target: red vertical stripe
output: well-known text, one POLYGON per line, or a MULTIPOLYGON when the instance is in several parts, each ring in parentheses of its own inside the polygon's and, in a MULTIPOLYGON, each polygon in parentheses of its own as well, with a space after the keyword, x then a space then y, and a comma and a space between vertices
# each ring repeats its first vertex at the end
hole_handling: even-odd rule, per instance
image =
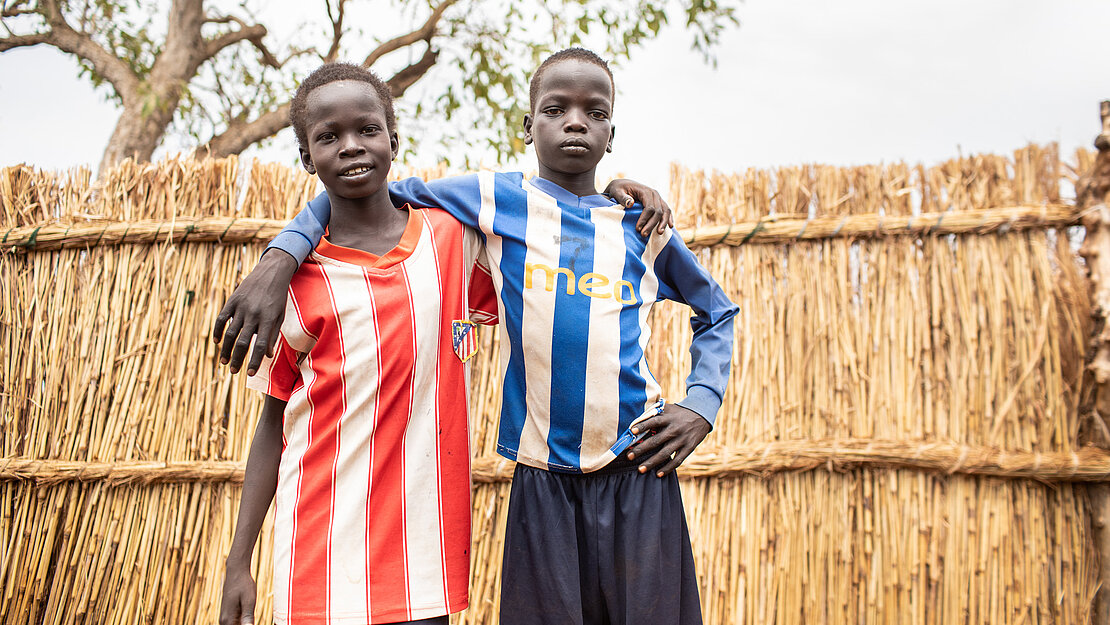
POLYGON ((441 514, 441 547, 444 558, 445 591, 449 602, 460 597, 465 598, 469 581, 470 517, 470 460, 465 385, 465 366, 454 354, 451 329, 453 320, 468 319, 466 271, 469 264, 464 260, 463 227, 442 211, 428 211, 429 217, 440 227, 432 229, 439 237, 432 239, 436 254, 438 279, 442 305, 441 311, 437 384, 437 415, 449 415, 453 418, 439 419, 438 454, 441 514), (450 441, 457 441, 467 446, 451 446, 450 441))
POLYGON ((368 525, 401 529, 399 534, 371 530, 369 552, 373 554, 368 577, 370 604, 374 613, 404 610, 408 614, 409 590, 407 583, 404 497, 404 436, 412 406, 413 369, 416 356, 415 331, 412 315, 412 304, 407 282, 402 270, 387 280, 377 280, 367 285, 372 289, 374 328, 379 348, 379 384, 378 403, 381 408, 375 416, 374 444, 371 455, 371 469, 368 508, 368 525), (388 341, 388 349, 380 349, 383 341, 388 341), (397 583, 405 579, 403 586, 397 583))
POLYGON ((318 315, 304 321, 309 333, 320 338, 312 351, 311 366, 316 374, 307 391, 310 410, 308 426, 309 438, 307 450, 300 460, 300 481, 294 514, 293 545, 290 580, 289 619, 294 624, 299 616, 327 615, 329 609, 331 536, 334 505, 334 469, 338 451, 341 419, 337 416, 344 414, 346 401, 344 369, 344 349, 340 321, 330 283, 322 266, 313 264, 304 266, 293 279, 303 309, 318 315))

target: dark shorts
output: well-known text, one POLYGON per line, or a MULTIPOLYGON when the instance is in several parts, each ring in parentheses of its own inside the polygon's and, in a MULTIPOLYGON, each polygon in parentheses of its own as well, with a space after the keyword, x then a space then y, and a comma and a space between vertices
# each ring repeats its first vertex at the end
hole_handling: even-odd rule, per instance
POLYGON ((637 473, 634 463, 618 460, 599 471, 583 475, 551 472, 518 464, 514 473, 509 505, 502 576, 500 623, 504 625, 701 625, 702 621, 692 552, 677 478, 673 472, 662 478, 637 473))

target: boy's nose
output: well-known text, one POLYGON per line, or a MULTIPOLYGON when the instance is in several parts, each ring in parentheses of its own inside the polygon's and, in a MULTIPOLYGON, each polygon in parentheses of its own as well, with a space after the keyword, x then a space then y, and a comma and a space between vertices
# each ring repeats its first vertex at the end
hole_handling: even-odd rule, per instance
POLYGON ((587 122, 586 117, 584 114, 576 112, 568 112, 565 118, 564 130, 570 132, 584 132, 587 128, 587 122))
POLYGON ((340 150, 340 155, 346 156, 353 155, 365 152, 365 149, 358 140, 352 137, 346 137, 344 140, 340 150))

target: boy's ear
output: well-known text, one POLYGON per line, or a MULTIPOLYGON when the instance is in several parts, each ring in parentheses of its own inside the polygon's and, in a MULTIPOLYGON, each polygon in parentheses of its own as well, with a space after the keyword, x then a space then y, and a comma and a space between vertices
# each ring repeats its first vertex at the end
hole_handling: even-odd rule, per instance
POLYGON ((391 160, 396 159, 399 152, 399 138, 397 133, 398 132, 394 131, 390 133, 391 156, 391 160))
POLYGON ((316 169, 307 150, 303 148, 299 148, 300 158, 303 168, 310 174, 316 174, 316 169))
POLYGON ((612 146, 615 135, 615 126, 611 126, 610 131, 610 136, 606 148, 606 153, 612 153, 612 146))
POLYGON ((532 129, 533 120, 532 115, 529 113, 525 114, 523 122, 523 127, 525 135, 524 140, 525 145, 530 145, 533 140, 531 131, 532 129))

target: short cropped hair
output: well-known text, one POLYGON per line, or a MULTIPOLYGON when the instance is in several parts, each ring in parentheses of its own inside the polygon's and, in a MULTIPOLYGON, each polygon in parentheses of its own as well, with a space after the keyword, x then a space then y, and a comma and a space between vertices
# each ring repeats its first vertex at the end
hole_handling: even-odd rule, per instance
POLYGON ((554 53, 541 63, 531 78, 529 91, 530 105, 530 110, 534 110, 534 106, 539 94, 539 87, 542 76, 547 68, 562 61, 571 60, 594 64, 604 69, 609 77, 612 91, 612 96, 615 100, 615 84, 612 72, 607 62, 595 53, 587 49, 578 47, 572 47, 554 53))
POLYGON ((330 83, 349 80, 366 82, 374 88, 385 111, 387 128, 390 133, 395 132, 395 118, 392 93, 388 85, 372 71, 352 63, 328 63, 321 66, 308 75, 296 90, 291 102, 289 115, 299 147, 307 149, 308 140, 306 134, 305 121, 307 98, 313 90, 330 83))

